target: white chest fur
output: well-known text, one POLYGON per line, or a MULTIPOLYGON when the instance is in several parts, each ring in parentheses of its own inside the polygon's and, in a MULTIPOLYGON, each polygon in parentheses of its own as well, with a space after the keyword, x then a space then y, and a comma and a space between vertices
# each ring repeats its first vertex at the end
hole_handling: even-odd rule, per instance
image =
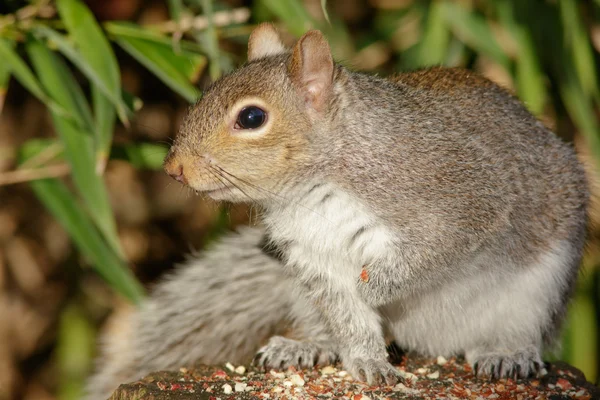
POLYGON ((286 204, 279 204, 267 212, 265 219, 273 239, 277 242, 286 244, 288 262, 303 279, 322 277, 333 284, 353 287, 359 276, 363 265, 372 263, 379 259, 388 257, 392 250, 392 236, 389 230, 359 201, 342 190, 330 184, 309 184, 298 191, 298 195, 286 204))

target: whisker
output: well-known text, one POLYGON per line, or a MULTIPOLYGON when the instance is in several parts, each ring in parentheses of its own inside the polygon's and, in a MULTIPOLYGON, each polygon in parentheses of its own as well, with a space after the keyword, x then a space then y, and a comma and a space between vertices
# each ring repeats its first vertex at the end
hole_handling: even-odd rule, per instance
POLYGON ((260 190, 270 195, 275 196, 287 201, 288 199, 276 193, 270 191, 250 182, 244 180, 236 176, 225 170, 219 166, 215 166, 224 173, 241 182, 257 190, 260 190))
POLYGON ((215 166, 224 173, 241 182, 257 190, 260 190, 266 193, 280 198, 283 203, 283 201, 290 202, 304 208, 309 211, 313 212, 314 214, 319 216, 329 222, 332 222, 328 218, 303 204, 297 201, 289 199, 276 193, 270 191, 254 184, 246 181, 234 175, 220 167, 215 166))
POLYGON ((227 188, 227 190, 233 195, 234 194, 230 187, 222 180, 220 176, 216 174, 217 173, 210 168, 209 167, 208 171, 211 175, 214 178, 222 185, 227 188))
POLYGON ((252 200, 254 202, 258 202, 253 197, 249 195, 234 182, 232 181, 224 175, 217 170, 211 167, 216 174, 217 174, 228 182, 233 186, 239 190, 246 196, 252 200))

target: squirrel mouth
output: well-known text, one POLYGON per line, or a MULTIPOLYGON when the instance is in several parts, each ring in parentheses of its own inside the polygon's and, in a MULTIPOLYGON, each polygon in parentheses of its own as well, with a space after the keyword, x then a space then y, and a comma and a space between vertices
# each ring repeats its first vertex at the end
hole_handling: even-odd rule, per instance
POLYGON ((229 186, 222 186, 220 187, 212 188, 197 190, 195 191, 199 194, 205 195, 211 197, 215 195, 224 193, 226 191, 231 191, 231 187, 229 186))

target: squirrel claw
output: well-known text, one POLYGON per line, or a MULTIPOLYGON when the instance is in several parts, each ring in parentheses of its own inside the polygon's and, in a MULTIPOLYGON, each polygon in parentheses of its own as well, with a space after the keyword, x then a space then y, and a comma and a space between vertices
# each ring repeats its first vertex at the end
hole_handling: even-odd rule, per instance
POLYGON ((302 368, 307 368, 315 366, 317 364, 325 364, 334 363, 338 357, 333 350, 315 343, 297 341, 279 336, 273 336, 266 345, 259 349, 252 362, 253 365, 267 369, 271 368, 278 369, 286 369, 291 366, 302 368))
POLYGON ((349 369, 353 377, 358 380, 365 381, 370 385, 381 385, 386 384, 391 386, 396 384, 401 378, 399 371, 391 364, 385 360, 365 359, 355 359, 349 364, 351 365, 349 369))
POLYGON ((544 362, 541 360, 538 349, 526 348, 514 353, 490 352, 473 352, 472 359, 474 374, 479 378, 501 379, 505 378, 522 379, 534 376, 544 375, 545 371, 544 362))

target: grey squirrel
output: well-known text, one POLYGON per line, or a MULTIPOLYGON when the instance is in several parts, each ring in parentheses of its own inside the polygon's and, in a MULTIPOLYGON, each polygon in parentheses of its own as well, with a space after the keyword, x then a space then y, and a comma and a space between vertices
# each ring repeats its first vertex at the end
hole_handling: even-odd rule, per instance
POLYGON ((251 201, 262 209, 263 228, 248 228, 229 237, 162 283, 132 320, 133 332, 129 345, 109 344, 108 349, 125 349, 129 362, 104 363, 90 382, 90 399, 99 399, 119 383, 155 370, 195 363, 246 362, 256 353, 255 362, 268 368, 303 367, 340 360, 356 379, 393 385, 399 378, 398 371, 387 361, 385 331, 403 348, 431 356, 463 354, 479 376, 526 378, 542 371, 541 350, 555 339, 576 279, 583 251, 587 221, 588 191, 584 171, 572 150, 526 110, 520 102, 503 89, 468 70, 437 68, 399 74, 388 79, 352 72, 333 61, 328 43, 319 31, 308 31, 291 49, 286 49, 272 25, 262 24, 250 36, 247 64, 214 83, 188 114, 165 161, 165 170, 175 179, 216 200, 251 201))

